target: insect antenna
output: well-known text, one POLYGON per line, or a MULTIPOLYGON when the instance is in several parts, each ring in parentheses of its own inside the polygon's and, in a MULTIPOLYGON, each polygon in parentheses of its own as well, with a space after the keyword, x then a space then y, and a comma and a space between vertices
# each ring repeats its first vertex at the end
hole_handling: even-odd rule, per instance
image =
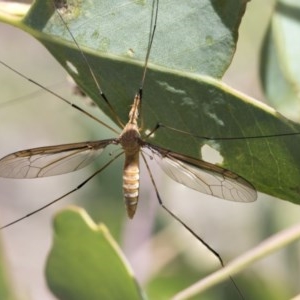
MULTIPOLYGON (((225 265, 222 258, 220 254, 215 250, 202 238, 197 234, 184 222, 166 206, 164 204, 161 198, 152 173, 148 163, 144 154, 145 153, 141 153, 142 158, 144 162, 151 181, 153 186, 154 187, 157 199, 161 207, 171 216, 178 222, 189 232, 201 243, 216 257, 220 264, 223 269, 225 265)), ((241 298, 241 299, 245 299, 242 293, 232 276, 229 276, 230 281, 231 281, 238 293, 241 298)))
POLYGON ((118 154, 110 160, 104 165, 99 169, 92 174, 77 186, 73 189, 69 191, 61 196, 50 202, 19 218, 1 227, 0 226, 0 230, 2 230, 15 224, 39 212, 57 202, 71 194, 72 194, 80 189, 86 184, 94 177, 105 169, 118 158, 123 154, 123 150, 122 152, 118 154))

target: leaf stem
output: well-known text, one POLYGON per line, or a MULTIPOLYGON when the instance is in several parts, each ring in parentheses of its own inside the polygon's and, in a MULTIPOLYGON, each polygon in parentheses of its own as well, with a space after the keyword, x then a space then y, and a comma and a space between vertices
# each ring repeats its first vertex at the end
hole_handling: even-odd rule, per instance
POLYGON ((259 245, 240 256, 229 263, 223 268, 200 280, 186 289, 183 290, 174 296, 171 300, 178 300, 187 299, 193 296, 197 295, 211 287, 223 281, 228 279, 229 276, 233 276, 260 259, 267 256, 272 253, 284 247, 289 244, 294 242, 300 238, 300 223, 297 224, 274 235, 268 238, 261 243, 259 245))

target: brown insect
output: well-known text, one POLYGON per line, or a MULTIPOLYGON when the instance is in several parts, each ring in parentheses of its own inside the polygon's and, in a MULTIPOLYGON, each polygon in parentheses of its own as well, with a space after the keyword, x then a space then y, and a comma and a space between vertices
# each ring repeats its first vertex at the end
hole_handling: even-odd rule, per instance
MULTIPOLYGON (((129 218, 133 218, 136 211, 139 197, 139 160, 140 154, 149 169, 143 149, 149 149, 151 158, 155 159, 168 176, 177 182, 200 192, 223 199, 242 202, 250 202, 256 200, 257 196, 256 190, 248 181, 226 169, 207 162, 162 148, 146 141, 141 138, 139 124, 139 114, 142 97, 142 87, 136 94, 129 115, 129 120, 118 137, 104 140, 83 142, 35 148, 16 152, 8 155, 0 160, 0 176, 8 178, 35 178, 59 175, 79 170, 92 162, 109 145, 121 145, 123 152, 119 154, 109 162, 100 170, 91 175, 80 187, 97 174, 123 153, 125 157, 125 161, 123 173, 123 191, 125 204, 129 218)), ((156 26, 158 10, 158 0, 157 2, 155 20, 149 42, 142 81, 143 86, 148 60, 156 26)), ((39 211, 78 189, 77 188, 34 212, 39 211)), ((8 226, 28 216, 28 215, 4 226, 8 226)), ((150 174, 151 179, 157 191, 152 175, 150 174)), ((147 137, 154 133, 154 128, 147 137)), ((160 205, 162 203, 157 192, 160 205)), ((100 94, 106 100, 105 95, 100 94)))
POLYGON ((125 158, 123 177, 123 192, 128 216, 132 219, 136 211, 139 195, 139 157, 140 153, 145 161, 145 157, 141 149, 146 148, 151 149, 151 156, 159 163, 162 168, 170 177, 176 181, 200 192, 220 198, 228 200, 244 202, 250 202, 256 200, 257 195, 254 187, 247 181, 238 175, 216 165, 153 145, 141 139, 140 132, 138 126, 138 118, 141 95, 140 90, 135 96, 132 107, 129 114, 129 120, 119 137, 105 140, 42 147, 19 151, 8 155, 0 160, 0 176, 8 178, 35 178, 51 176, 72 172, 80 169, 91 163, 97 156, 101 154, 105 147, 112 144, 116 145, 120 144, 124 150, 125 158))

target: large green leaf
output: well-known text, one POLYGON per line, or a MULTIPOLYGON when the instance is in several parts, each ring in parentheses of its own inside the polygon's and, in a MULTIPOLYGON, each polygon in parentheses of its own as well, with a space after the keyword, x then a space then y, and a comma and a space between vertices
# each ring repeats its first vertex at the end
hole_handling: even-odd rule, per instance
POLYGON ((51 290, 60 300, 105 299, 142 299, 144 298, 140 289, 118 246, 104 225, 96 225, 85 212, 84 210, 73 207, 60 212, 55 218, 54 223, 54 239, 52 248, 47 261, 46 274, 48 284, 51 290))
MULTIPOLYGON (((237 29, 247 1, 239 1, 237 9, 231 6, 238 1, 202 1, 161 1, 159 9, 158 23, 143 93, 143 102, 142 115, 144 123, 144 130, 153 128, 157 122, 188 132, 193 135, 180 134, 169 129, 159 129, 149 141, 176 151, 196 157, 202 157, 203 146, 207 144, 219 152, 223 159, 219 164, 246 178, 260 191, 294 202, 299 202, 300 172, 299 136, 291 136, 236 140, 225 140, 229 137, 251 137, 300 132, 300 126, 286 119, 270 108, 237 92, 212 78, 189 72, 194 71, 220 77, 230 61, 233 50, 234 38, 220 46, 220 41, 226 40, 225 27, 229 32, 229 36, 237 37, 237 29), (200 51, 207 43, 213 46, 200 51), (196 136, 204 136, 217 139, 196 138, 196 136), (177 50, 183 45, 187 48, 182 51, 177 50), (229 18, 236 20, 229 24, 229 18), (196 11, 193 18, 190 13, 196 11)), ((143 2, 128 2, 95 1, 92 7, 85 3, 79 7, 70 5, 67 11, 61 11, 72 33, 80 44, 101 85, 102 89, 122 121, 126 124, 128 111, 134 95, 139 86, 143 70, 143 63, 136 60, 143 60, 147 46, 151 8, 143 2), (98 7, 104 2, 110 7, 98 7)), ((14 23, 38 38, 73 76, 78 83, 108 115, 112 115, 97 90, 81 54, 57 14, 52 17, 52 3, 38 1, 22 23, 14 23), (50 35, 51 31, 55 36, 50 35)))
POLYGON ((300 120, 300 43, 299 39, 300 31, 300 2, 297 0, 281 0, 277 2, 276 8, 272 16, 265 39, 262 53, 261 66, 261 73, 263 86, 269 101, 282 113, 292 119, 298 121, 300 120))

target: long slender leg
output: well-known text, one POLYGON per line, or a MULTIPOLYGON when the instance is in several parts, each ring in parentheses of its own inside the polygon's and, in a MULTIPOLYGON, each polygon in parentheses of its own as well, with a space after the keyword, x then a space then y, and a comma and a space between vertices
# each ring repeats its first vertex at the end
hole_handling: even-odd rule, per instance
POLYGON ((73 189, 52 201, 29 213, 1 227, 0 226, 0 230, 1 230, 19 222, 34 214, 39 212, 57 202, 71 194, 78 190, 91 180, 94 177, 101 172, 106 168, 114 161, 124 153, 122 152, 113 158, 102 167, 92 174, 86 179, 73 189))
MULTIPOLYGON (((185 228, 199 241, 212 253, 213 253, 220 263, 222 267, 224 267, 224 263, 219 253, 215 250, 206 242, 189 227, 175 214, 165 206, 159 194, 155 181, 148 163, 143 153, 141 153, 143 161, 144 161, 152 183, 155 190, 158 201, 162 208, 185 228)), ((241 299, 244 299, 244 297, 234 280, 230 275, 229 278, 232 283, 236 289, 241 299)))

